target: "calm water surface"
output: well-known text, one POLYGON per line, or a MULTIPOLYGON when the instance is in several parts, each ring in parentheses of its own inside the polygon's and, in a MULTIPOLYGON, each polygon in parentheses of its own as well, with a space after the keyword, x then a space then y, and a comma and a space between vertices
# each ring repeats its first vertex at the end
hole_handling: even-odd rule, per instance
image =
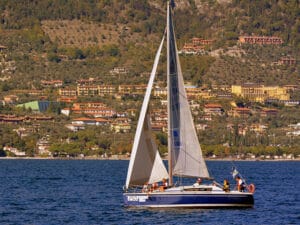
MULTIPOLYGON (((251 209, 197 209, 181 210, 161 209, 157 210, 135 209, 128 209, 123 207, 122 190, 126 178, 128 161, 71 160, 0 160, 0 224, 127 224, 232 224, 300 224, 300 205, 299 201, 300 185, 300 162, 234 162, 240 172, 246 177, 248 182, 255 182, 257 189, 255 195, 255 207, 251 209)), ((230 174, 232 166, 231 162, 207 161, 211 174, 221 182, 225 178, 231 179, 230 174)))

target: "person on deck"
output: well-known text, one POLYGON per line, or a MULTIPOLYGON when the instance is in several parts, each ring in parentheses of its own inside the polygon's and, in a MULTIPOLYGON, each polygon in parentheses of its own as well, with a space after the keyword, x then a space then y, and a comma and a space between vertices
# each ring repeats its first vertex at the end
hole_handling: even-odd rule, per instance
POLYGON ((153 191, 159 188, 157 183, 156 182, 152 184, 151 191, 153 191))
POLYGON ((237 186, 237 190, 241 192, 243 192, 245 188, 244 182, 238 175, 236 178, 237 186))
POLYGON ((202 183, 202 179, 200 178, 198 178, 196 182, 196 183, 193 184, 194 188, 196 186, 198 186, 202 183))
POLYGON ((230 191, 230 187, 229 182, 227 179, 225 179, 223 185, 223 191, 228 192, 230 191))
POLYGON ((165 188, 169 187, 168 186, 168 183, 166 179, 164 178, 162 182, 162 186, 165 188))
POLYGON ((148 192, 149 191, 148 186, 148 182, 146 182, 143 186, 142 192, 148 192))

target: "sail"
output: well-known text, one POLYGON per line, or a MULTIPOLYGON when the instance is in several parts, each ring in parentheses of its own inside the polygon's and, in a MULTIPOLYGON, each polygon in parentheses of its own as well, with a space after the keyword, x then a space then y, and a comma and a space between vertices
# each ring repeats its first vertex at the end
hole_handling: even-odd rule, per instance
POLYGON ((164 40, 164 36, 155 57, 154 63, 148 84, 141 110, 137 127, 130 160, 128 170, 126 182, 125 188, 129 188, 127 187, 137 185, 142 185, 147 182, 152 183, 160 181, 164 178, 168 177, 167 171, 159 154, 158 149, 154 140, 153 140, 149 114, 148 113, 148 107, 152 88, 163 44, 164 40))
POLYGON ((168 5, 167 28, 167 42, 168 60, 167 64, 168 86, 168 116, 169 148, 169 154, 171 158, 169 170, 172 170, 170 174, 171 175, 198 177, 209 177, 209 175, 202 153, 195 129, 191 112, 187 98, 178 54, 172 19, 171 7, 168 5))

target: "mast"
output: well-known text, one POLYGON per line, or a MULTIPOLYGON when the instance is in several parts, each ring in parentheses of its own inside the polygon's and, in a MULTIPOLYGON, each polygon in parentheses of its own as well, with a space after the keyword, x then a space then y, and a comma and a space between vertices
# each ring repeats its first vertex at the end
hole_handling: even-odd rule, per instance
POLYGON ((172 17, 172 7, 174 7, 174 2, 168 2, 167 15, 167 73, 168 95, 168 144, 169 166, 169 182, 171 186, 173 183, 174 167, 174 163, 180 150, 181 143, 180 132, 180 105, 179 98, 178 75, 178 68, 177 53, 175 37, 173 24, 172 17))
MULTIPOLYGON (((169 181, 169 185, 172 186, 173 184, 173 175, 172 168, 173 170, 172 161, 172 148, 171 131, 171 127, 170 118, 171 108, 170 104, 168 104, 168 107, 167 109, 168 113, 168 165, 169 181)), ((168 1, 167 6, 167 91, 168 89, 167 102, 169 103, 170 101, 171 100, 169 92, 170 86, 169 78, 170 74, 170 37, 170 24, 169 26, 170 20, 170 4, 168 1)))

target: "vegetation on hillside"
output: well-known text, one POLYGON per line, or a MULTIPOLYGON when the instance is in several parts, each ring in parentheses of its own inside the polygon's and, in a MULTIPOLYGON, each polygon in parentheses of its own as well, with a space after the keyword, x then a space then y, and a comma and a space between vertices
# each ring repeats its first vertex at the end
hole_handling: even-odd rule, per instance
MULTIPOLYGON (((13 93, 18 89, 33 89, 42 90, 41 80, 62 79, 65 86, 75 87, 77 79, 97 78, 101 84, 146 84, 148 77, 140 74, 150 72, 156 50, 165 28, 165 14, 166 0, 92 0, 88 1, 66 0, 45 0, 21 1, 1 0, 0 5, 0 45, 7 47, 0 54, 1 69, 0 74, 0 97, 13 93), (125 76, 113 76, 108 72, 115 67, 126 67, 130 72, 125 76), (9 72, 5 71, 4 63, 11 64, 16 68, 9 72)), ((252 82, 268 85, 291 85, 299 84, 300 76, 300 12, 299 1, 269 0, 235 0, 229 1, 203 0, 180 1, 175 9, 175 23, 177 42, 179 49, 194 36, 213 40, 213 44, 206 47, 205 55, 180 55, 185 81, 200 86, 210 87, 214 84, 230 85, 252 82), (266 46, 238 45, 239 35, 252 35, 277 36, 283 38, 284 44, 280 46, 266 46), (275 64, 284 55, 298 60, 296 65, 287 66, 275 64), (237 55, 229 53, 236 50, 237 55)), ((199 137, 206 155, 253 152, 257 154, 276 153, 282 151, 300 154, 293 147, 300 145, 298 139, 287 139, 285 127, 292 123, 299 122, 299 106, 288 110, 280 105, 271 105, 281 111, 277 117, 262 119, 253 114, 247 119, 235 120, 226 115, 207 123, 211 127, 205 132, 199 131, 199 137), (250 131, 244 136, 226 131, 226 123, 250 124, 256 122, 265 123, 269 126, 268 133, 258 136, 250 131), (290 150, 284 149, 290 145, 290 150), (230 151, 226 147, 230 146, 230 151)), ((56 108, 45 113, 53 115, 56 122, 42 124, 38 133, 22 139, 12 130, 19 126, 0 127, 0 146, 7 144, 24 149, 30 155, 34 154, 35 141, 50 133, 53 142, 52 151, 58 155, 68 151, 71 155, 85 154, 100 155, 113 149, 112 153, 123 153, 130 150, 133 133, 113 135, 109 128, 89 129, 74 134, 62 126, 70 122, 71 117, 62 117, 56 108), (101 147, 94 151, 94 145, 101 147), (66 140, 71 141, 71 145, 66 144, 66 140)), ((121 99, 88 96, 77 101, 100 101, 117 110, 124 111, 129 108, 133 108, 141 105, 141 97, 126 96, 121 99)), ((0 106, 0 114, 4 113, 21 115, 33 113, 8 106, 0 106)), ((166 153, 166 138, 164 133, 157 133, 156 138, 162 153, 166 153)), ((158 80, 164 80, 166 56, 162 54, 161 65, 158 70, 158 80)), ((46 99, 55 100, 57 96, 57 90, 49 87, 45 92, 46 99)), ((24 95, 19 98, 20 103, 32 100, 36 100, 34 96, 24 95)), ((292 99, 300 100, 299 90, 291 93, 292 99)), ((229 103, 222 100, 213 100, 220 101, 227 111, 229 103)), ((196 117, 196 122, 207 122, 196 117)), ((133 118, 133 127, 137 119, 133 118)), ((200 104, 205 105, 205 100, 200 104)), ((241 100, 248 103, 246 99, 241 100)))

